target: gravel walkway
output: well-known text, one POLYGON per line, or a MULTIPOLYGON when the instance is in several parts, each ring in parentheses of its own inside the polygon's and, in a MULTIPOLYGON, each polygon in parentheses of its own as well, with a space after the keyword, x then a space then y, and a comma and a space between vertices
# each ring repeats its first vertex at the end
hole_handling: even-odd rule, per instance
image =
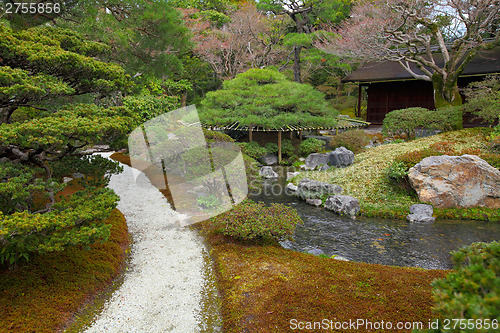
MULTIPOLYGON (((131 168, 123 164, 124 172, 118 175, 113 175, 109 185, 121 198, 117 208, 125 215, 133 241, 131 249, 131 259, 123 280, 123 284, 115 291, 106 303, 102 312, 85 332, 180 332, 184 333, 200 331, 200 303, 203 297, 204 281, 204 257, 205 247, 199 236, 190 229, 177 227, 179 216, 170 206, 166 199, 149 181, 142 173, 134 181, 131 168)), ((106 157, 111 154, 101 154, 106 157)))

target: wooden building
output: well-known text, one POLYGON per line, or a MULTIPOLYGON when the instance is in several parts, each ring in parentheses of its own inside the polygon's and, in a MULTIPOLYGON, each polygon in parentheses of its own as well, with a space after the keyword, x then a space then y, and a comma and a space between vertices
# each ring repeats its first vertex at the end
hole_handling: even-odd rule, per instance
MULTIPOLYGON (((367 121, 373 124, 382 124, 386 114, 391 111, 411 107, 422 107, 430 109, 434 109, 434 103, 432 83, 427 81, 419 80, 414 79, 398 62, 374 62, 368 63, 359 68, 344 79, 343 82, 349 82, 358 83, 360 96, 362 92, 362 87, 367 87, 366 91, 367 95, 367 121)), ((458 80, 458 84, 460 88, 465 87, 471 82, 481 80, 487 75, 492 74, 500 74, 500 46, 490 50, 484 50, 479 53, 474 58, 468 65, 458 80)), ((470 117, 464 117, 464 125, 471 125, 471 121, 470 117)), ((413 72, 420 74, 424 74, 415 66, 413 66, 413 72)))

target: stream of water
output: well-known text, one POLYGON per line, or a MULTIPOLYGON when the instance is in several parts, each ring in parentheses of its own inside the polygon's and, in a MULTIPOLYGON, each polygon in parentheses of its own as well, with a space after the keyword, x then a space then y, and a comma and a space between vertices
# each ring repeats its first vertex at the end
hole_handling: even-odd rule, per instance
POLYGON ((285 179, 282 177, 277 180, 266 180, 261 190, 251 193, 250 198, 255 201, 283 203, 296 209, 304 221, 303 225, 298 225, 295 232, 294 241, 288 241, 282 242, 282 246, 300 252, 307 252, 318 255, 323 254, 329 256, 336 255, 352 261, 399 266, 419 267, 427 269, 448 269, 453 267, 450 252, 479 241, 490 242, 500 239, 500 224, 494 222, 445 220, 428 223, 411 223, 401 220, 366 218, 359 217, 355 219, 341 217, 323 208, 318 208, 307 204, 296 197, 278 190, 286 185, 285 179))

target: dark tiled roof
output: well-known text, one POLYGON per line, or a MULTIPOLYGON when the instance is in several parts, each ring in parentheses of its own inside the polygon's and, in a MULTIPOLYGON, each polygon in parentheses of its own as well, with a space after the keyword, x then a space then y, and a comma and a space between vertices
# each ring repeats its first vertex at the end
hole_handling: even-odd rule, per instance
MULTIPOLYGON (((385 61, 387 62, 370 62, 362 66, 341 81, 346 82, 373 82, 388 81, 411 80, 415 79, 398 63, 396 62, 385 61)), ((483 50, 476 55, 467 66, 461 76, 467 76, 491 74, 500 74, 500 47, 489 50, 483 50)), ((414 72, 418 74, 423 74, 413 63, 411 66, 414 72)), ((438 57, 435 57, 437 63, 440 63, 438 57)))

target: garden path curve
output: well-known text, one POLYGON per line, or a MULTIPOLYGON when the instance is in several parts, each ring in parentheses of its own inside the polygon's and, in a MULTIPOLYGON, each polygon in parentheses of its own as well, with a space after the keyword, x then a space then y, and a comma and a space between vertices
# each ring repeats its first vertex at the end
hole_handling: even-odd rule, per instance
MULTIPOLYGON (((177 227, 180 215, 173 210, 167 200, 150 182, 142 172, 134 181, 132 169, 124 164, 124 171, 120 174, 112 176, 109 185, 121 198, 117 208, 125 215, 132 239, 130 260, 122 283, 105 304, 103 310, 86 332, 197 332, 200 325, 200 303, 203 290, 204 245, 197 233, 189 229, 177 227)), ((111 154, 101 154, 107 158, 111 154)))

